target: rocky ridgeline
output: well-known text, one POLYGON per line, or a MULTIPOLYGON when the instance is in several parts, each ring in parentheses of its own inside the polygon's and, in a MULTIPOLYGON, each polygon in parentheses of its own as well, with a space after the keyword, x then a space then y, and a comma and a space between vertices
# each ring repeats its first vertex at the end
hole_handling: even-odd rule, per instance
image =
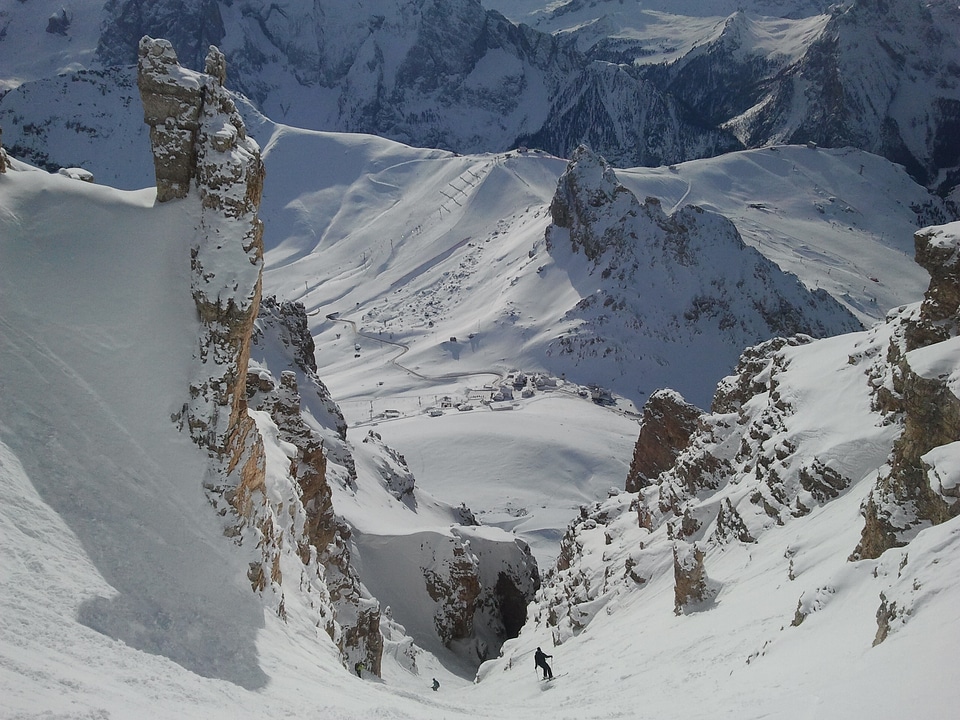
POLYGON ((378 0, 357 7, 333 0, 288 3, 284 6, 247 4, 241 13, 225 11, 219 2, 184 3, 177 0, 118 0, 109 4, 96 55, 105 66, 129 64, 137 40, 146 32, 170 38, 188 67, 202 67, 205 42, 232 48, 229 55, 233 86, 276 119, 310 129, 371 133, 410 144, 466 152, 505 150, 526 143, 566 156, 580 142, 594 142, 623 165, 665 164, 741 148, 739 141, 728 131, 701 123, 673 99, 620 64, 592 62, 563 40, 514 23, 475 0, 434 0, 412 3, 378 0))
MULTIPOLYGON (((209 48, 205 74, 182 69, 170 43, 145 37, 141 41, 137 75, 146 121, 150 127, 160 203, 197 194, 201 205, 196 238, 191 248, 192 290, 200 322, 197 354, 198 370, 179 420, 197 444, 208 450, 214 463, 205 485, 212 503, 226 519, 226 532, 239 543, 255 545, 248 575, 252 588, 269 599, 278 615, 288 620, 287 587, 298 594, 296 608, 306 607, 310 625, 324 630, 338 646, 345 665, 362 659, 370 671, 379 673, 382 650, 379 604, 366 592, 350 562, 349 529, 333 512, 322 437, 304 423, 296 373, 285 370, 276 381, 262 366, 254 376, 248 372, 261 300, 262 225, 257 215, 265 175, 258 146, 247 134, 229 93, 223 88, 226 61, 217 48, 209 48), (250 412, 251 408, 264 410, 277 428, 280 439, 296 450, 285 473, 268 475, 264 441, 250 412)), ((304 313, 270 300, 260 328, 278 348, 289 348, 318 394, 327 393, 317 377, 304 313)), ((337 416, 342 432, 346 426, 331 400, 330 416, 337 416)))
POLYGON ((278 437, 289 449, 289 472, 300 504, 296 508, 303 521, 291 539, 305 568, 323 566, 323 577, 338 624, 329 631, 350 668, 361 660, 369 672, 380 676, 383 647, 380 604, 363 585, 353 564, 350 541, 352 530, 348 523, 335 512, 330 482, 355 483, 356 475, 352 457, 345 442, 346 424, 338 407, 317 375, 313 339, 309 332, 303 304, 278 300, 273 296, 264 298, 257 317, 252 351, 256 356, 270 355, 281 370, 278 379, 266 363, 252 361, 246 380, 246 398, 251 409, 268 413, 277 428, 278 437), (321 427, 307 423, 304 410, 321 423, 321 427))
MULTIPOLYGON (((711 561, 731 545, 748 546, 768 542, 767 530, 789 524, 801 544, 805 531, 805 517, 853 491, 861 494, 864 520, 861 540, 848 560, 874 562, 879 594, 877 643, 908 620, 921 603, 925 585, 935 586, 937 562, 928 542, 912 552, 917 533, 960 515, 960 478, 957 473, 960 432, 960 401, 958 384, 960 348, 960 223, 920 230, 915 236, 918 261, 931 272, 931 283, 922 303, 897 309, 871 330, 822 341, 804 335, 773 339, 745 351, 734 373, 718 385, 710 412, 699 411, 673 391, 656 392, 646 405, 625 492, 613 492, 608 500, 584 507, 563 538, 557 567, 548 574, 538 600, 537 621, 551 627, 556 643, 582 631, 600 608, 619 593, 640 591, 652 581, 672 575, 676 614, 708 611, 722 585, 709 576, 711 561), (903 569, 914 556, 919 558, 912 570, 903 569)), ((789 626, 797 626, 842 590, 828 585, 802 592, 789 626)), ((796 550, 788 546, 784 556, 785 576, 795 581, 796 550)))
POLYGON ((629 372, 647 387, 660 384, 666 359, 680 354, 707 358, 697 373, 689 373, 679 391, 699 403, 706 403, 715 383, 735 364, 741 349, 775 336, 803 333, 821 337, 861 328, 858 322, 822 289, 812 292, 743 242, 735 226, 726 217, 689 205, 668 214, 655 197, 641 201, 621 183, 608 163, 585 146, 578 147, 560 178, 550 208, 552 222, 545 232, 546 247, 557 264, 565 266, 578 283, 582 300, 563 317, 576 328, 551 343, 548 352, 559 363, 588 364, 594 376, 617 377, 629 372))
POLYGON ((564 31, 552 36, 512 22, 474 0, 436 0, 414 3, 380 0, 348 7, 334 0, 246 5, 241 13, 227 10, 228 1, 119 0, 109 3, 96 55, 106 66, 132 63, 137 42, 144 33, 170 37, 188 67, 202 67, 206 45, 229 46, 234 86, 277 120, 314 129, 373 133, 411 144, 467 152, 503 150, 525 143, 567 158, 580 142, 590 144, 618 166, 663 165, 771 143, 813 143, 833 147, 855 146, 904 165, 918 182, 948 191, 957 184, 960 95, 956 65, 960 13, 954 3, 919 3, 914 0, 852 0, 799 7, 742 8, 684 50, 674 47, 655 62, 658 51, 642 31, 633 37, 613 20, 614 35, 603 37, 602 7, 597 21, 568 27, 562 17, 582 3, 557 3, 542 13, 544 22, 553 14, 564 31), (775 27, 765 15, 785 13, 775 27))
POLYGON ((887 353, 888 381, 880 385, 878 404, 885 412, 902 417, 903 431, 893 448, 888 472, 881 474, 863 510, 866 521, 861 540, 852 558, 877 558, 888 549, 905 545, 918 527, 942 523, 960 513, 960 488, 949 482, 945 488, 936 466, 936 460, 925 456, 937 448, 960 440, 960 400, 957 386, 942 372, 934 376, 914 370, 911 357, 922 363, 923 350, 951 343, 960 349, 955 340, 960 334, 960 224, 925 229, 915 234, 916 260, 931 273, 931 282, 918 309, 904 314, 902 331, 892 337, 887 353))

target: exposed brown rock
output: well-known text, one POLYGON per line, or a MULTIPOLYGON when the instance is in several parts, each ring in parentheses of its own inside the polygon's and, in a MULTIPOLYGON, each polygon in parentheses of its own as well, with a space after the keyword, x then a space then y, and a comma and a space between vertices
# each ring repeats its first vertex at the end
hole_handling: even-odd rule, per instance
POLYGON ((906 544, 903 532, 922 524, 940 524, 960 513, 960 502, 949 503, 931 487, 928 470, 921 457, 935 447, 960 440, 960 400, 941 379, 921 377, 910 367, 907 353, 913 349, 930 346, 956 336, 960 329, 960 243, 952 233, 939 227, 926 229, 915 234, 917 261, 931 273, 931 281, 917 317, 907 321, 902 337, 894 337, 887 357, 895 366, 891 375, 894 393, 887 392, 903 415, 903 432, 893 447, 888 474, 879 477, 876 485, 862 509, 865 522, 860 542, 850 559, 876 558, 888 549, 906 544))
POLYGON ((652 394, 644 406, 640 432, 626 479, 625 488, 627 492, 636 492, 652 483, 660 473, 672 468, 679 453, 687 447, 691 436, 697 427, 697 422, 702 413, 698 408, 684 401, 677 392, 666 390, 661 390, 652 394))
MULTIPOLYGON (((277 426, 280 439, 297 449, 290 461, 290 473, 300 491, 300 499, 305 517, 302 535, 296 538, 298 554, 306 567, 314 557, 324 567, 324 580, 342 633, 330 633, 344 657, 352 663, 361 659, 368 672, 380 676, 383 641, 380 631, 380 604, 364 590, 352 561, 349 542, 351 529, 335 512, 332 501, 332 491, 326 476, 327 464, 322 437, 304 422, 296 372, 288 370, 281 373, 280 382, 276 383, 258 374, 251 374, 247 383, 251 402, 255 409, 268 412, 277 426)), ((302 349, 291 348, 297 355, 302 349)), ((277 310, 277 304, 273 303, 271 310, 277 310)))
MULTIPOLYGON (((144 106, 145 123, 150 124, 159 202, 186 197, 194 180, 205 211, 201 220, 201 231, 191 252, 192 290, 202 327, 198 354, 203 369, 191 385, 191 400, 185 420, 193 438, 225 463, 229 473, 239 470, 235 506, 243 517, 250 511, 246 501, 263 483, 263 453, 255 426, 246 413, 245 384, 253 327, 261 297, 262 225, 257 215, 264 174, 258 146, 248 139, 233 102, 216 78, 181 68, 170 42, 144 37, 139 45, 138 84, 144 106), (231 273, 231 287, 218 277, 218 271, 231 273)), ((214 47, 209 52, 211 68, 223 63, 222 54, 214 47)))
POLYGON ((709 580, 706 574, 704 566, 704 552, 699 546, 681 541, 675 541, 673 549, 675 588, 675 614, 679 615, 694 609, 698 606, 709 602, 716 596, 716 588, 709 580))
POLYGON ((876 646, 883 642, 888 636, 891 630, 891 624, 902 618, 905 613, 904 609, 900 608, 895 601, 890 601, 882 591, 880 595, 881 602, 876 613, 877 624, 878 628, 872 645, 876 646))
POLYGON ((930 273, 931 279, 921 307, 920 319, 916 322, 907 340, 907 350, 925 346, 957 335, 960 330, 960 246, 946 237, 942 226, 919 230, 914 236, 916 262, 930 273))
POLYGON ((440 572, 438 568, 425 568, 423 572, 427 591, 430 597, 440 605, 434 616, 434 622, 438 635, 445 646, 449 646, 454 640, 470 638, 474 633, 474 619, 481 590, 478 567, 474 558, 467 552, 458 538, 453 548, 452 558, 441 566, 444 572, 440 572))
POLYGON ((716 536, 719 541, 724 542, 735 540, 744 543, 754 543, 754 539, 750 534, 741 516, 727 497, 720 504, 716 524, 716 536))
POLYGON ((203 87, 193 73, 183 73, 171 43, 161 40, 146 38, 140 41, 138 67, 138 84, 144 108, 144 121, 149 125, 157 184, 157 197, 160 202, 186 197, 194 171, 195 146, 203 97, 203 87))

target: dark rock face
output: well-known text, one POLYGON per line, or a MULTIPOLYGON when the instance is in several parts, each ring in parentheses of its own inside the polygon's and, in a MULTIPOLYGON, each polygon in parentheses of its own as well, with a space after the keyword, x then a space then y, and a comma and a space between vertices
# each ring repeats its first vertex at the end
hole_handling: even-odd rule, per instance
POLYGON ((203 69, 208 47, 212 45, 220 45, 226 34, 217 0, 168 0, 160 2, 149 0, 109 0, 104 7, 109 20, 98 44, 97 55, 106 65, 129 65, 137 62, 137 44, 144 35, 167 38, 186 67, 198 70, 203 69))
POLYGON ((944 378, 922 377, 911 366, 908 352, 950 341, 960 334, 960 242, 955 232, 941 227, 926 229, 915 234, 916 260, 931 273, 931 281, 918 314, 906 322, 902 335, 891 342, 888 357, 894 369, 892 376, 893 394, 884 400, 903 415, 903 432, 893 447, 889 473, 878 478, 877 485, 862 508, 865 523, 860 542, 851 559, 878 558, 884 551, 906 544, 905 535, 918 526, 942 523, 960 513, 960 502, 950 493, 937 488, 935 471, 923 459, 924 455, 935 448, 960 440, 960 400, 944 378))
POLYGON ((636 77, 622 67, 601 63, 591 63, 561 87, 553 100, 545 122, 536 132, 518 137, 516 144, 545 149, 562 157, 569 157, 582 143, 602 153, 611 162, 621 167, 667 165, 688 159, 712 156, 744 148, 741 142, 732 134, 702 121, 673 97, 645 79, 636 77))
POLYGON ((858 147, 903 164, 918 182, 938 187, 944 195, 960 180, 960 68, 957 64, 960 11, 948 3, 922 5, 914 0, 857 0, 839 5, 809 3, 794 9, 792 18, 823 15, 824 21, 783 42, 799 48, 789 54, 755 38, 769 30, 742 10, 728 17, 721 30, 669 63, 638 63, 650 49, 621 36, 594 43, 585 52, 576 51, 578 35, 596 33, 591 27, 556 37, 511 22, 473 0, 378 0, 348 8, 331 0, 254 5, 214 0, 110 0, 97 54, 104 65, 129 64, 136 60, 136 45, 143 34, 167 37, 188 68, 202 69, 208 44, 225 46, 233 75, 230 83, 275 119, 315 129, 373 133, 422 147, 440 147, 461 152, 496 151, 527 144, 567 158, 579 144, 588 144, 620 167, 667 164, 780 142, 858 147))
POLYGON ((46 29, 47 33, 67 36, 71 25, 71 20, 65 8, 61 8, 59 12, 55 13, 49 17, 46 29))
POLYGON ((626 492, 637 492, 651 483, 661 473, 673 467, 679 453, 687 447, 702 411, 683 400, 681 396, 673 391, 661 390, 652 394, 644 406, 640 432, 625 484, 626 492))
POLYGON ((932 6, 907 0, 884 2, 858 0, 833 7, 828 21, 794 61, 743 46, 742 38, 749 33, 750 20, 741 13, 730 17, 722 33, 706 48, 698 48, 675 64, 648 69, 645 74, 662 89, 685 102, 709 123, 734 129, 739 139, 750 148, 772 142, 811 143, 829 147, 855 146, 902 164, 918 182, 947 189, 955 184, 960 155, 960 68, 957 64, 960 15, 955 6, 932 6), (953 179, 936 176, 941 169, 952 169, 953 179))
POLYGON ((586 141, 623 165, 671 163, 743 147, 731 133, 705 123, 657 87, 613 64, 592 62, 551 36, 510 22, 498 13, 484 10, 478 0, 419 0, 413 4, 383 0, 349 11, 327 0, 290 6, 242 7, 238 17, 234 6, 214 0, 111 0, 106 7, 108 18, 96 54, 105 65, 128 64, 136 59, 136 43, 143 34, 167 37, 186 66, 201 69, 207 44, 226 46, 232 73, 231 86, 247 95, 271 115, 304 127, 376 134, 424 147, 440 147, 462 152, 504 150, 525 143, 564 156, 586 141), (398 62, 394 57, 396 47, 405 48, 398 62))

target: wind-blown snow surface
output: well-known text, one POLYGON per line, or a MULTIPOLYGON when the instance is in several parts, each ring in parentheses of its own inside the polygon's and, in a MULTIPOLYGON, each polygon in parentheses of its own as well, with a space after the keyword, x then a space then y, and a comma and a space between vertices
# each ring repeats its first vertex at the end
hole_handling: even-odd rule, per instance
MULTIPOLYGON (((758 544, 732 550, 712 574, 730 583, 711 612, 674 617, 669 576, 605 606, 584 634, 553 650, 549 633, 532 626, 476 686, 447 672, 437 693, 428 690, 435 665, 427 657, 418 676, 388 662, 383 683, 359 680, 340 666, 332 647, 264 612, 245 582, 240 553, 225 538, 200 486, 205 459, 169 421, 185 390, 196 322, 189 292, 189 244, 199 208, 189 200, 155 207, 152 191, 121 192, 39 172, 9 172, 0 178, 0 484, 0 575, 0 717, 149 717, 499 718, 720 717, 902 717, 910 710, 933 717, 946 717, 959 699, 949 671, 958 633, 956 523, 925 531, 914 542, 903 580, 895 580, 903 554, 895 551, 875 562, 845 563, 860 526, 855 489, 800 524, 770 530, 758 544), (922 609, 881 645, 871 649, 878 592, 894 583, 907 596, 915 578, 924 591, 922 609), (797 628, 786 629, 802 592, 836 587, 834 599, 797 628), (551 654, 559 678, 547 686, 537 680, 529 651, 539 644, 551 654), (786 547, 797 549, 797 586, 787 579, 786 547)), ((425 443, 461 423, 479 423, 456 439, 473 446, 477 459, 447 470, 462 486, 490 484, 489 465, 507 446, 558 432, 555 449, 519 467, 525 492, 551 501, 557 487, 550 473, 592 453, 627 459, 634 423, 559 389, 507 413, 471 411, 423 419, 415 431, 425 443), (488 436, 490 417, 517 432, 549 413, 542 429, 488 436)), ((378 414, 386 403, 413 403, 462 384, 460 377, 428 382, 387 364, 391 351, 363 337, 358 365, 349 328, 319 316, 322 359, 357 417, 372 401, 378 414), (377 392, 400 394, 382 402, 377 392)), ((436 184, 482 168, 483 160, 446 158, 453 165, 415 174, 415 162, 433 154, 409 149, 402 164, 395 146, 359 139, 352 150, 428 181, 425 198, 436 200, 436 184)), ((386 254, 391 236, 370 236, 340 268, 375 286, 341 284, 338 292, 348 309, 394 281, 362 273, 377 251, 386 254)), ((420 360, 422 375, 456 370, 455 348, 447 339, 420 360)), ((838 338, 807 351, 814 372, 844 362, 843 340, 838 338)), ((376 196, 389 172, 361 181, 340 176, 341 191, 360 198, 376 196)), ((489 157, 489 172, 503 172, 519 196, 538 176, 489 157)), ((331 200, 320 190, 303 202, 288 201, 289 229, 309 211, 331 200)), ((353 220, 375 220, 383 205, 360 201, 353 220)), ((811 412, 834 413, 847 396, 830 393, 811 412)), ((537 216, 533 208, 504 218, 521 229, 537 216)), ((612 467, 596 482, 620 486, 625 473, 612 467)), ((461 263, 460 247, 436 246, 434 254, 461 263)), ((379 425, 384 435, 408 420, 379 425)), ((291 282, 291 291, 310 279, 306 273, 291 282)), ((463 358, 471 348, 468 340, 457 344, 463 358)), ((280 286, 277 262, 269 284, 280 286)), ((298 247, 284 246, 292 262, 298 247)))

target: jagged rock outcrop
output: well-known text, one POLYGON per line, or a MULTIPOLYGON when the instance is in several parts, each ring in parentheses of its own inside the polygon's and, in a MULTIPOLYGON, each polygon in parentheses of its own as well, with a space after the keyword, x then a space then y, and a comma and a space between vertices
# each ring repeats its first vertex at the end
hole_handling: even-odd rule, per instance
MULTIPOLYGON (((913 620, 944 586, 944 551, 960 510, 960 342, 955 315, 960 251, 960 224, 954 223, 917 233, 918 256, 934 278, 923 302, 898 308, 870 330, 817 341, 807 336, 777 338, 745 351, 735 373, 718 384, 710 414, 703 413, 672 465, 633 492, 613 493, 605 500, 583 508, 564 535, 556 567, 547 574, 532 617, 558 644, 579 633, 604 608, 623 606, 618 597, 656 587, 650 606, 661 603, 668 581, 674 590, 674 613, 710 612, 721 584, 709 577, 709 569, 730 561, 752 563, 761 554, 783 558, 783 579, 802 586, 795 607, 782 623, 785 632, 805 624, 812 613, 830 613, 850 591, 850 573, 871 578, 880 597, 875 645, 913 620), (854 492, 866 518, 860 544, 851 559, 879 558, 865 567, 850 567, 836 532, 849 533, 849 495, 854 492), (829 539, 841 552, 828 559, 820 552, 829 539), (834 566, 833 577, 821 572, 825 561, 834 566)), ((735 596, 739 573, 722 575, 723 587, 735 596)), ((750 604, 755 586, 743 599, 750 604)))
POLYGON ((426 588, 431 599, 438 604, 434 619, 437 633, 444 645, 448 646, 455 640, 462 640, 472 637, 474 633, 474 617, 480 592, 478 565, 476 559, 466 551, 461 540, 457 538, 454 543, 451 556, 440 561, 437 567, 425 567, 423 571, 426 588))
POLYGON ((705 552, 695 544, 689 544, 678 540, 673 547, 673 558, 675 593, 674 613, 679 615, 702 609, 716 597, 719 587, 707 577, 704 566, 705 552))
POLYGON ((692 402, 705 407, 717 381, 734 366, 742 349, 773 337, 803 333, 820 337, 861 328, 857 320, 823 290, 812 292, 745 243, 729 219, 690 205, 668 214, 656 198, 639 199, 621 183, 608 163, 585 146, 577 148, 559 182, 550 206, 552 222, 545 232, 545 244, 556 264, 567 269, 583 299, 563 317, 575 327, 549 345, 548 353, 567 363, 589 362, 593 374, 614 377, 628 373, 657 388, 668 358, 684 355, 709 358, 718 370, 714 378, 701 371, 686 374, 678 390, 692 402))
POLYGON ((945 488, 937 478, 936 465, 923 457, 934 449, 960 440, 960 397, 950 375, 926 358, 943 348, 955 352, 960 324, 960 228, 955 224, 919 231, 915 236, 916 258, 931 274, 931 282, 917 313, 905 318, 903 332, 892 338, 888 353, 890 365, 890 388, 883 395, 883 406, 896 409, 902 415, 903 431, 893 448, 888 471, 878 477, 877 485, 863 506, 865 523, 860 542, 852 555, 854 559, 879 557, 886 550, 903 545, 917 527, 942 523, 960 513, 960 503, 952 486, 945 488))
MULTIPOLYGON (((734 374, 718 383, 710 413, 691 413, 692 433, 683 432, 675 458, 666 469, 656 466, 634 492, 623 492, 583 509, 564 535, 556 568, 547 576, 540 594, 536 619, 550 627, 556 643, 582 631, 598 611, 619 594, 637 591, 668 575, 674 588, 674 611, 682 614, 709 609, 720 586, 708 574, 711 555, 731 546, 748 546, 762 541, 767 530, 798 521, 847 492, 854 479, 862 478, 866 468, 878 467, 899 431, 894 423, 878 423, 869 401, 873 388, 870 372, 880 363, 892 328, 881 326, 856 336, 857 354, 841 350, 818 356, 818 342, 805 335, 769 340, 744 352, 734 374), (815 431, 809 427, 811 411, 797 400, 816 396, 826 407, 836 400, 821 379, 833 372, 845 386, 856 387, 857 416, 840 420, 834 431, 830 415, 815 411, 815 431), (793 367, 806 352, 818 369, 815 373, 793 367)), ((665 405, 685 409, 689 407, 678 395, 665 405)), ((659 392, 648 401, 655 409, 665 404, 659 392)))
MULTIPOLYGON (((352 453, 362 452, 370 483, 365 489, 375 492, 376 485, 402 505, 404 517, 419 510, 414 478, 402 455, 385 443, 377 433, 369 433, 357 449, 344 442, 346 425, 342 415, 316 374, 314 347, 304 306, 267 297, 263 299, 257 321, 247 386, 250 407, 270 414, 277 427, 304 511, 303 534, 295 540, 308 568, 307 556, 315 556, 324 569, 323 577, 337 623, 332 634, 350 665, 361 659, 370 673, 379 673, 385 633, 397 643, 398 626, 388 618, 385 630, 380 621, 387 613, 362 584, 352 561, 355 544, 366 568, 387 564, 391 571, 422 577, 424 602, 418 611, 427 614, 431 633, 472 663, 497 653, 504 640, 517 634, 526 617, 526 606, 539 586, 539 571, 528 547, 514 537, 480 526, 466 507, 448 509, 455 524, 448 531, 420 533, 419 551, 408 547, 404 539, 373 539, 353 530, 348 521, 336 515, 334 499, 340 492, 352 497, 361 487, 352 453)), ((385 602, 407 603, 406 598, 393 598, 374 576, 366 581, 385 602)), ((408 657, 415 658, 416 652, 407 641, 400 641, 408 657)))
POLYGON ((201 209, 195 242, 191 248, 192 291, 200 323, 196 375, 190 386, 190 398, 177 418, 197 444, 209 451, 213 463, 206 484, 210 501, 226 519, 225 533, 242 545, 251 534, 257 547, 247 575, 254 591, 270 598, 277 615, 287 620, 285 586, 305 591, 302 605, 310 609, 312 626, 325 632, 337 645, 345 665, 362 660, 370 671, 379 674, 383 643, 379 628, 380 606, 363 587, 350 561, 350 528, 333 513, 323 436, 304 421, 296 371, 282 371, 278 382, 262 364, 248 374, 255 335, 262 338, 264 325, 279 329, 272 343, 291 350, 296 368, 315 386, 318 408, 326 406, 335 433, 344 434, 345 422, 317 377, 303 306, 281 305, 271 297, 266 320, 257 328, 263 265, 262 224, 257 216, 265 175, 258 145, 249 138, 231 97, 223 87, 226 72, 224 57, 215 46, 208 51, 205 74, 182 69, 169 42, 144 37, 140 44, 137 82, 143 96, 145 121, 150 125, 160 203, 196 194, 201 209), (247 402, 268 415, 284 448, 294 448, 288 467, 280 467, 268 486, 266 445, 247 402))
MULTIPOLYGON (((200 322, 196 376, 190 385, 190 398, 178 417, 196 443, 208 451, 215 463, 208 489, 225 497, 242 523, 253 520, 256 513, 255 493, 262 495, 265 479, 265 457, 262 439, 247 410, 245 386, 251 339, 261 293, 262 255, 262 226, 257 216, 264 174, 258 146, 247 135, 231 100, 216 78, 181 68, 170 42, 143 37, 139 43, 138 82, 144 106, 144 120, 151 128, 151 144, 155 162, 158 201, 163 202, 186 197, 193 187, 201 199, 202 212, 196 238, 191 248, 192 292, 200 322)), ((280 553, 271 541, 263 543, 263 562, 252 564, 248 576, 254 588, 262 591, 270 581, 280 584, 280 553)), ((273 541, 274 526, 269 516, 260 518, 260 533, 273 541)), ((217 48, 210 48, 210 55, 219 55, 217 48)))
POLYGON ((62 8, 49 17, 46 28, 46 32, 50 34, 54 34, 63 36, 67 36, 72 23, 71 17, 68 14, 66 8, 62 8))
MULTIPOLYGON (((274 295, 263 298, 259 309, 253 343, 260 348, 260 354, 265 355, 270 344, 280 346, 289 357, 288 365, 302 376, 301 389, 310 395, 309 411, 322 427, 329 429, 341 441, 346 441, 347 423, 340 409, 332 397, 329 390, 319 377, 315 356, 315 344, 309 329, 306 311, 302 303, 277 299, 274 295)), ((329 441, 324 449, 328 453, 335 452, 334 462, 348 467, 351 482, 355 480, 356 474, 350 452, 342 453, 329 441)))
POLYGON ((376 444, 379 448, 382 460, 377 463, 377 468, 386 490, 398 500, 413 502, 413 492, 415 485, 415 479, 403 455, 384 443, 380 434, 370 430, 362 442, 376 444))
MULTIPOLYGON (((263 485, 263 449, 253 421, 246 413, 246 372, 254 323, 261 296, 262 224, 257 216, 265 173, 257 144, 247 136, 236 108, 217 78, 181 68, 170 42, 144 37, 139 44, 138 83, 144 103, 145 123, 150 124, 159 202, 185 197, 194 182, 203 208, 197 240, 191 251, 192 290, 202 326, 198 353, 202 368, 199 378, 191 383, 191 398, 183 419, 195 441, 225 463, 228 474, 239 472, 239 480, 231 502, 241 516, 250 515, 250 494, 263 485), (239 234, 236 243, 227 240, 239 234)), ((222 64, 222 54, 214 47, 209 53, 212 68, 222 64)))
POLYGON ((640 431, 624 487, 627 492, 636 492, 650 484, 661 473, 673 467, 679 452, 686 448, 702 413, 700 409, 684 401, 677 392, 669 390, 659 390, 651 395, 644 407, 640 431))
POLYGON ((915 261, 930 273, 931 281, 925 294, 918 318, 908 326, 906 340, 908 351, 946 340, 960 334, 960 260, 960 252, 950 233, 944 228, 928 228, 915 233, 915 261))
POLYGON ((289 474, 298 493, 303 515, 302 529, 295 539, 298 554, 305 568, 319 561, 323 568, 323 577, 338 627, 330 632, 349 668, 361 660, 368 672, 380 676, 384 640, 380 630, 381 606, 362 583, 353 563, 350 525, 335 512, 331 481, 351 483, 356 479, 353 459, 343 441, 347 425, 342 414, 316 373, 315 346, 307 324, 307 317, 303 304, 287 301, 281 302, 271 296, 263 299, 257 319, 253 353, 259 358, 269 356, 280 372, 279 381, 267 365, 254 361, 247 377, 247 396, 250 407, 268 413, 276 425, 279 438, 289 450, 289 474), (320 428, 308 422, 305 416, 321 423, 320 428))
POLYGON ((518 540, 512 543, 486 537, 482 528, 453 528, 453 536, 446 542, 439 538, 430 544, 428 559, 421 567, 428 596, 434 602, 433 623, 441 642, 448 647, 458 645, 476 661, 481 662, 497 655, 504 641, 517 636, 526 619, 526 608, 541 585, 536 562, 526 544, 518 540))

